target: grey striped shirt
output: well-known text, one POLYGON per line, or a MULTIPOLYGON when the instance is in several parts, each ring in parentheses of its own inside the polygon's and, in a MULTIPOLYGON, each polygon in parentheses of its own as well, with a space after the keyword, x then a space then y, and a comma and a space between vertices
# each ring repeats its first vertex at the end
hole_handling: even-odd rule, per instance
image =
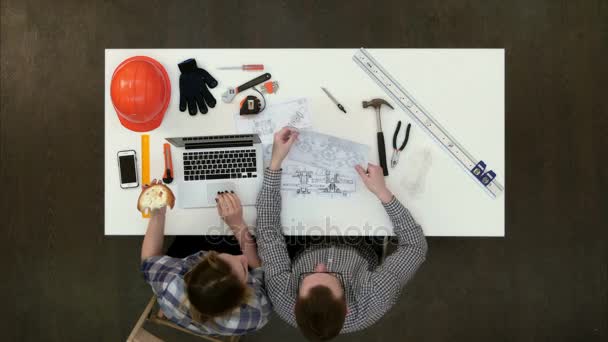
POLYGON ((376 255, 371 247, 366 245, 355 246, 322 244, 313 246, 302 252, 291 262, 289 258, 280 220, 281 206, 281 195, 280 190, 281 172, 265 169, 263 187, 258 196, 256 233, 259 253, 265 272, 266 289, 275 311, 284 321, 297 328, 294 311, 298 290, 299 275, 304 272, 311 272, 317 263, 325 263, 329 271, 341 273, 344 281, 348 312, 341 333, 354 332, 371 326, 383 316, 395 303, 401 290, 412 277, 425 259, 427 251, 427 244, 422 230, 405 207, 395 198, 384 207, 392 222, 398 241, 398 248, 380 266, 376 255))

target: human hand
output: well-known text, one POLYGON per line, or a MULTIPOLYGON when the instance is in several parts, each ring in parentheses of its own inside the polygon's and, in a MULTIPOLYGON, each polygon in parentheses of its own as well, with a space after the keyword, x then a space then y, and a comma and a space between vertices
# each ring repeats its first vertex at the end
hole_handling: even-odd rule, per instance
POLYGON ((223 192, 218 194, 216 198, 218 214, 231 229, 236 235, 241 229, 245 229, 247 228, 243 218, 242 210, 242 206, 240 200, 237 195, 232 192, 223 192))
MULTIPOLYGON (((166 206, 163 207, 159 209, 153 209, 150 213, 151 216, 164 216, 166 213, 166 206)), ((159 184, 163 184, 161 180, 153 179, 151 183, 149 184, 142 184, 142 192, 146 190, 148 188, 154 185, 159 184)))
POLYGON ((299 132, 295 129, 290 127, 285 127, 281 129, 281 130, 274 134, 274 138, 272 152, 272 156, 270 166, 270 170, 280 170, 282 162, 288 153, 291 147, 296 140, 298 136, 299 132))
POLYGON ((356 165, 355 168, 357 172, 368 189, 378 197, 383 203, 387 203, 392 200, 393 196, 386 186, 382 168, 379 166, 374 164, 368 163, 367 173, 360 165, 356 165))

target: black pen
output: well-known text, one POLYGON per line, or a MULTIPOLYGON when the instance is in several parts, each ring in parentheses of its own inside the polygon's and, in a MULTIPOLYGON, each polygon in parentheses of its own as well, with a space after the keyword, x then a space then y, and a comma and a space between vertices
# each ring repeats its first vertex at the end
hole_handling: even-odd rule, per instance
POLYGON ((321 88, 327 95, 337 106, 339 109, 345 113, 347 113, 345 109, 331 94, 326 88, 322 87, 321 88))

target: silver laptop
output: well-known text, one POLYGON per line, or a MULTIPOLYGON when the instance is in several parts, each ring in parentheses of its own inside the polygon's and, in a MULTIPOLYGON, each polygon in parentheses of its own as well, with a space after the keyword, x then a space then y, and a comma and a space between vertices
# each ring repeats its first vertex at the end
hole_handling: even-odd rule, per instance
POLYGON ((257 134, 240 134, 238 135, 200 136, 188 137, 166 138, 171 144, 180 149, 180 153, 174 153, 180 160, 174 168, 175 177, 178 183, 178 192, 176 199, 178 207, 183 208, 214 207, 217 193, 223 191, 234 191, 240 198, 242 205, 255 205, 257 194, 261 187, 263 178, 263 158, 261 142, 257 134))

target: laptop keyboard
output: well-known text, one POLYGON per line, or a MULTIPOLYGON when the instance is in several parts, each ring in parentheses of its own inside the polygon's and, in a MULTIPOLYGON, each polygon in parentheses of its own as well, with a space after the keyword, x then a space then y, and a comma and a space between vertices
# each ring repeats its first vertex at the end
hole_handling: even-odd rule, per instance
POLYGON ((218 179, 243 178, 253 178, 257 177, 257 165, 255 149, 245 148, 246 149, 219 151, 209 151, 183 152, 184 177, 185 181, 207 180, 218 179))

